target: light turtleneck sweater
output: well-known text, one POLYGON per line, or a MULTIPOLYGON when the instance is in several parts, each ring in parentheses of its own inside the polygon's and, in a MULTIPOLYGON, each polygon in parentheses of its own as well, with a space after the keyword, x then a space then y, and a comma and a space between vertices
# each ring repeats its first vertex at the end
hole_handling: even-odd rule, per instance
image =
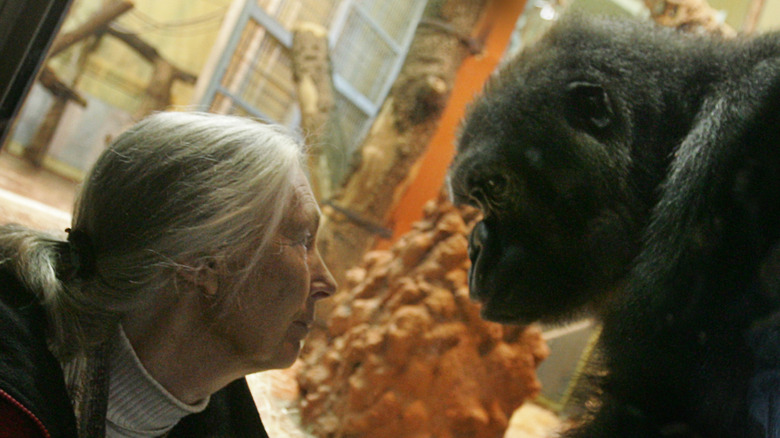
POLYGON ((120 326, 117 342, 113 349, 109 366, 110 381, 106 421, 106 438, 124 437, 141 438, 158 437, 170 431, 178 421, 187 415, 204 411, 209 401, 209 397, 192 406, 179 400, 171 394, 147 372, 137 356, 123 329, 120 326))

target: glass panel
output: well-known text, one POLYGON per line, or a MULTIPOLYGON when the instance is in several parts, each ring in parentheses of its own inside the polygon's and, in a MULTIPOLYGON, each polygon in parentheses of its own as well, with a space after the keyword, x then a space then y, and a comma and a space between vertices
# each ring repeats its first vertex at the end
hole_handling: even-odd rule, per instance
MULTIPOLYGON (((255 22, 250 21, 242 34, 239 44, 221 83, 224 88, 247 104, 274 120, 281 123, 287 122, 296 103, 295 91, 292 76, 291 62, 287 49, 255 22)), ((214 109, 222 112, 235 105, 225 106, 224 100, 218 107, 215 99, 214 109)))
POLYGON ((267 32, 254 21, 249 21, 243 30, 238 44, 224 75, 221 79, 221 85, 232 93, 237 93, 254 60, 254 55, 267 32))
POLYGON ((326 142, 327 146, 324 152, 330 167, 332 184, 337 186, 351 165, 353 154, 363 139, 364 130, 367 128, 368 118, 363 112, 349 101, 341 96, 337 96, 332 127, 331 136, 326 142))
POLYGON ((361 16, 353 10, 349 15, 343 31, 335 45, 332 55, 334 69, 348 81, 355 88, 375 103, 379 104, 384 83, 387 79, 386 76, 393 65, 397 56, 371 25, 361 16))
POLYGON ((356 3, 360 5, 374 21, 378 25, 399 44, 403 42, 410 26, 410 20, 415 2, 420 0, 396 0, 392 1, 384 0, 357 0, 356 3))
POLYGON ((262 43, 254 59, 253 67, 247 77, 241 90, 238 95, 246 102, 253 106, 274 120, 281 122, 286 121, 291 106, 295 103, 296 99, 290 58, 286 48, 272 38, 266 37, 262 43))
MULTIPOLYGON (((379 107, 390 82, 396 79, 389 76, 405 54, 396 52, 400 46, 404 50, 405 43, 417 24, 409 19, 422 0, 355 0, 351 8, 340 8, 344 0, 254 0, 263 11, 289 31, 300 21, 310 21, 329 27, 337 12, 347 15, 338 17, 340 33, 336 38, 331 55, 333 68, 353 89, 379 107)), ((297 98, 294 84, 290 56, 287 49, 255 21, 250 19, 246 27, 241 32, 237 48, 220 83, 225 92, 216 96, 212 104, 213 111, 241 114, 260 113, 276 122, 290 124, 297 120, 297 98)), ((359 146, 370 122, 367 114, 344 96, 337 96, 332 138, 327 139, 328 149, 325 153, 333 171, 333 177, 336 182, 350 166, 353 151, 359 146)), ((373 107, 364 111, 373 112, 373 107)))

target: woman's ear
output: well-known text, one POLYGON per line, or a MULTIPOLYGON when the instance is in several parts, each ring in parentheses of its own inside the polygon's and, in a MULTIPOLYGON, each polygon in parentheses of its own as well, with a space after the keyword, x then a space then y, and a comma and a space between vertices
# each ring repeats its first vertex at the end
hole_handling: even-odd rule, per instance
POLYGON ((185 268, 180 270, 178 274, 185 282, 192 286, 195 290, 199 290, 205 296, 211 298, 216 298, 219 287, 219 274, 213 262, 194 268, 185 268))

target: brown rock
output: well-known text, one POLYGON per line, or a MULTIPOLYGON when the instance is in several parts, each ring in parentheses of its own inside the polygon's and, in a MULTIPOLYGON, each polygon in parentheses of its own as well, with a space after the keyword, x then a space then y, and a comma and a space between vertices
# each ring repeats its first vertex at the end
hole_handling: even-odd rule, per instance
POLYGON ((504 326, 484 321, 479 316, 479 307, 468 299, 467 272, 469 266, 466 234, 478 216, 474 209, 456 209, 443 197, 425 206, 425 218, 388 251, 373 251, 366 256, 361 267, 351 270, 347 278, 349 289, 336 295, 324 329, 314 332, 302 355, 301 371, 298 376, 301 391, 302 419, 313 434, 319 437, 390 437, 439 438, 456 437, 491 438, 503 435, 512 414, 525 400, 538 394, 541 387, 534 370, 549 353, 537 327, 504 326))

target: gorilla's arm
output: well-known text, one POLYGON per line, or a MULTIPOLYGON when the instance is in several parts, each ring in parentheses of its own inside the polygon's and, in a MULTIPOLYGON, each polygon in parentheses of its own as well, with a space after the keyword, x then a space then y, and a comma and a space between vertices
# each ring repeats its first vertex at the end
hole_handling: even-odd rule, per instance
POLYGON ((763 318, 770 318, 780 299, 777 283, 780 275, 778 240, 780 233, 780 127, 780 59, 773 58, 758 63, 749 73, 724 81, 704 100, 693 127, 676 152, 646 233, 645 243, 630 275, 627 290, 619 304, 605 314, 602 345, 609 375, 605 379, 603 405, 594 422, 573 436, 684 436, 766 436, 770 420, 749 415, 751 377, 756 374, 756 354, 747 341, 763 318))
MULTIPOLYGON (((693 128, 677 150, 662 190, 662 196, 653 213, 646 237, 646 246, 640 256, 640 272, 655 273, 646 280, 658 281, 674 277, 668 271, 698 253, 706 246, 706 242, 701 242, 702 232, 716 233, 714 222, 724 213, 723 208, 758 209, 765 212, 773 207, 760 198, 767 198, 765 191, 776 193, 775 186, 758 186, 752 179, 763 176, 777 178, 775 165, 778 152, 775 143, 766 140, 778 138, 776 124, 780 107, 780 58, 761 61, 749 74, 721 83, 712 94, 705 99, 693 128), (758 165, 766 175, 760 173, 752 165, 758 165)), ((777 201, 777 197, 763 200, 777 201)))

